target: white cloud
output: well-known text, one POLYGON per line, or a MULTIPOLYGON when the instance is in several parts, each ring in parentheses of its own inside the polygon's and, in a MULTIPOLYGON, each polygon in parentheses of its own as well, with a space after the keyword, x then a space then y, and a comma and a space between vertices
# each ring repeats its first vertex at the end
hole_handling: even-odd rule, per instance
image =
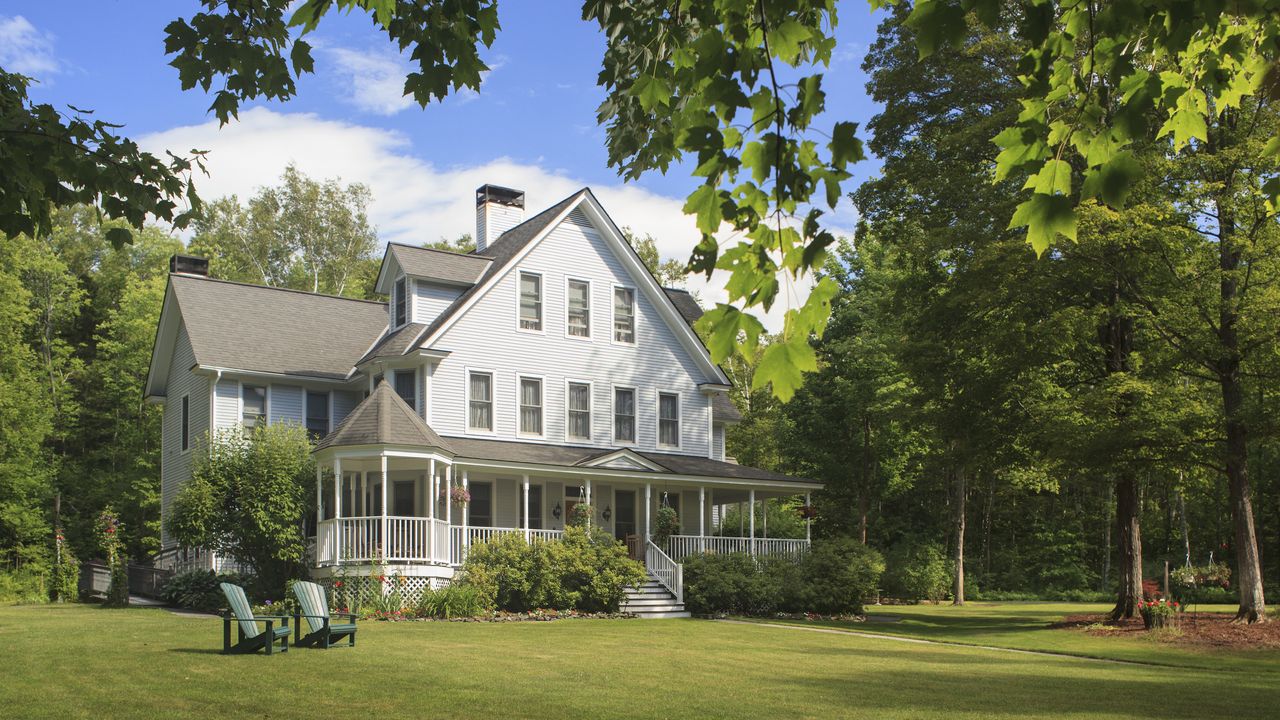
POLYGON ((394 51, 359 51, 341 47, 323 49, 337 65, 337 75, 342 78, 345 94, 343 99, 361 110, 381 115, 393 115, 414 105, 413 97, 404 95, 405 76, 411 71, 406 61, 394 51))
POLYGON ((54 53, 54 35, 40 31, 22 16, 18 15, 12 17, 0 16, 0 66, 10 71, 47 81, 47 77, 58 73, 61 69, 61 65, 54 53))
MULTIPOLYGON (((524 189, 530 215, 579 190, 585 183, 561 171, 500 157, 478 166, 440 168, 420 158, 432 148, 413 148, 405 136, 393 131, 327 119, 309 113, 281 113, 258 106, 241 112, 239 120, 219 129, 216 120, 144 136, 139 141, 149 151, 206 149, 209 175, 196 177, 197 190, 206 200, 233 193, 247 199, 261 186, 274 183, 290 161, 307 175, 369 185, 373 198, 369 211, 383 241, 417 243, 474 232, 474 188, 489 183, 524 189)), ((684 200, 655 193, 636 185, 618 183, 591 187, 617 224, 653 236, 662 255, 684 260, 699 237, 692 218, 681 211, 684 200)), ((708 305, 725 299, 723 274, 718 272, 709 283, 700 276, 690 278, 688 285, 708 305)), ((807 296, 807 282, 777 303, 765 319, 770 330, 780 330, 784 311, 807 296)))

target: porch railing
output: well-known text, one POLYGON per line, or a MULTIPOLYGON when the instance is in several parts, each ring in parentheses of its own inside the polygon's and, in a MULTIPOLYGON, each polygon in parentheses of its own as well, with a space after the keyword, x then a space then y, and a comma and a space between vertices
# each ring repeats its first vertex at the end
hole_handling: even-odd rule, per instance
POLYGON ((317 563, 328 564, 341 561, 370 562, 381 560, 389 562, 430 562, 447 563, 450 559, 450 537, 448 524, 443 520, 419 517, 391 516, 386 518, 387 536, 385 543, 382 536, 382 517, 343 518, 323 521, 319 525, 317 548, 317 563))
MULTIPOLYGON (((453 526, 450 530, 451 544, 451 557, 450 562, 455 565, 460 565, 465 561, 466 549, 470 546, 487 542, 502 535, 513 534, 523 536, 526 531, 522 528, 496 527, 453 526)), ((564 534, 563 530, 531 529, 527 531, 531 540, 551 540, 561 538, 564 534)))
POLYGON ((683 603, 683 567, 650 540, 646 540, 645 564, 650 573, 675 596, 677 605, 683 603))
POLYGON ((771 555, 788 557, 797 559, 809 549, 809 541, 801 539, 760 538, 679 535, 673 535, 669 539, 667 548, 670 556, 677 561, 682 561, 689 556, 703 553, 724 554, 737 552, 758 555, 771 555))

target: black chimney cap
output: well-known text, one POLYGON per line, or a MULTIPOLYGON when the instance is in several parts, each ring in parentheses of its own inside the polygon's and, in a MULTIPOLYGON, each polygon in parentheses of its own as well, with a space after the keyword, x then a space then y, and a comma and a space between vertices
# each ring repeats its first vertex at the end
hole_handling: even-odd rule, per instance
POLYGON ((525 206, 524 191, 493 185, 487 184, 478 188, 476 192, 476 203, 478 207, 490 202, 505 205, 521 208, 525 206))
POLYGON ((206 277, 209 275, 209 260, 199 257, 179 254, 171 256, 170 261, 170 272, 183 274, 203 276, 206 277))

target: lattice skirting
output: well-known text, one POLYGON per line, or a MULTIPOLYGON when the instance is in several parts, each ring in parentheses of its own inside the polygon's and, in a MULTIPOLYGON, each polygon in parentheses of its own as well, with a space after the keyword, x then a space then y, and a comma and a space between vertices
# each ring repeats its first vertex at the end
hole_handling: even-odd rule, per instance
POLYGON ((422 577, 387 575, 383 582, 376 577, 359 575, 347 576, 335 575, 318 580, 326 589, 332 604, 338 609, 347 609, 353 612, 373 604, 382 598, 378 604, 393 602, 398 595, 402 609, 411 608, 419 602, 425 589, 441 589, 450 583, 450 579, 439 577, 422 577))

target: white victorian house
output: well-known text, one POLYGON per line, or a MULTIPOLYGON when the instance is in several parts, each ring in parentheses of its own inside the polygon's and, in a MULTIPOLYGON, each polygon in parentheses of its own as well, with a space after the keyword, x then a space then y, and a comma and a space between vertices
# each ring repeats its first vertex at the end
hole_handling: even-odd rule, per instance
MULTIPOLYGON (((731 386, 690 326, 702 311, 689 293, 660 287, 588 188, 527 219, 523 193, 487 184, 476 191, 476 251, 465 254, 388 244, 376 286, 391 302, 373 302, 209 279, 199 259, 175 257, 146 385, 147 399, 163 404, 162 513, 167 515, 180 487, 190 476, 191 454, 207 431, 279 422, 302 423, 316 436, 318 504, 313 522, 315 575, 366 571, 377 561, 419 585, 448 581, 470 547, 500 533, 518 533, 531 540, 559 536, 575 504, 590 504, 594 522, 621 539, 679 601, 681 559, 693 552, 799 553, 808 539, 772 539, 752 521, 744 537, 723 537, 715 526, 726 506, 809 493, 821 485, 738 464, 725 457, 725 427, 740 418, 727 394, 731 386), (677 510, 682 531, 660 549, 651 540, 655 512, 663 503, 677 510), (457 487, 466 488, 470 503, 450 503, 457 487)), ((166 534, 162 561, 218 563, 180 548, 166 534)))

